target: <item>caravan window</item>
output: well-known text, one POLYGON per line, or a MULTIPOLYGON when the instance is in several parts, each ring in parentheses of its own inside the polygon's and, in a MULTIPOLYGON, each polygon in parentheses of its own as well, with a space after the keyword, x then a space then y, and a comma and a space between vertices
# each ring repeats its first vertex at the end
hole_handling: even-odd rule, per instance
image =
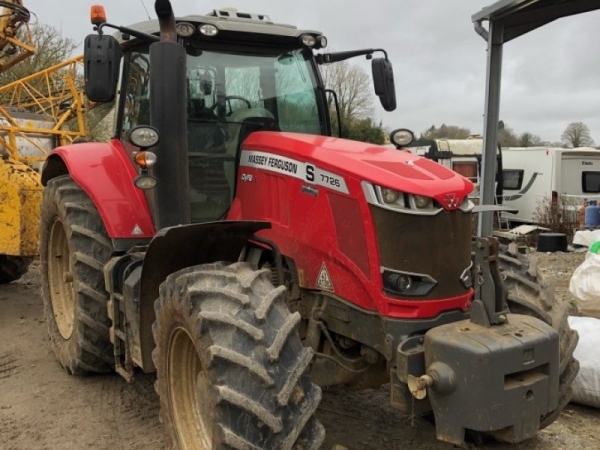
POLYGON ((582 174, 582 189, 584 193, 600 193, 600 172, 594 172, 584 171, 582 174))
POLYGON ((478 165, 477 160, 473 162, 453 162, 452 169, 459 174, 468 179, 475 184, 478 184, 478 165))
POLYGON ((503 188, 507 190, 517 190, 521 189, 523 181, 524 170, 510 169, 504 169, 503 172, 503 188))

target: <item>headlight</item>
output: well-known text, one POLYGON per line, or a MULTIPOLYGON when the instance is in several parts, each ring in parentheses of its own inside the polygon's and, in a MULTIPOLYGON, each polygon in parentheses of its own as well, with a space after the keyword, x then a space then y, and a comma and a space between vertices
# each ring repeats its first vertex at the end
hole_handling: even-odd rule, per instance
POLYGON ((181 22, 176 24, 176 31, 179 36, 184 37, 188 37, 194 34, 195 33, 195 29, 194 25, 191 24, 186 22, 181 22))
POLYGON ((431 199, 427 197, 416 195, 415 197, 414 195, 415 203, 416 207, 420 209, 426 208, 430 205, 431 201, 431 199))
POLYGON ((442 206, 433 199, 429 197, 406 193, 393 189, 375 185, 363 180, 362 185, 366 200, 370 204, 386 209, 403 213, 423 215, 435 215, 443 210, 442 206))
POLYGON ((149 126, 141 125, 143 126, 138 126, 132 129, 129 135, 129 138, 132 144, 143 149, 146 148, 152 147, 158 144, 159 140, 159 136, 158 131, 154 128, 149 126))
POLYGON ((316 43, 316 39, 315 36, 308 34, 304 34, 300 37, 302 44, 308 47, 314 47, 316 43))
POLYGON ((381 267, 382 278, 384 290, 389 294, 398 295, 405 297, 417 297, 424 296, 430 293, 433 288, 437 285, 437 281, 429 275, 425 274, 399 271, 381 267))
POLYGON ((407 129, 396 129, 390 133, 390 141, 398 147, 402 147, 408 145, 414 141, 414 133, 407 129))
POLYGON ((409 275, 403 274, 402 274, 397 277, 396 282, 396 286, 399 291, 406 291, 411 289, 413 285, 413 283, 412 279, 409 275))
POLYGON ((148 190, 154 188, 158 182, 157 178, 152 175, 144 173, 137 176, 134 180, 134 185, 140 189, 144 190, 148 190))
POLYGON ((203 24, 199 26, 199 30, 203 35, 211 37, 217 35, 218 31, 217 27, 211 24, 203 24))
POLYGON ((392 204, 396 202, 399 198, 400 194, 399 192, 391 189, 383 188, 382 187, 381 192, 382 198, 384 202, 388 204, 392 204))

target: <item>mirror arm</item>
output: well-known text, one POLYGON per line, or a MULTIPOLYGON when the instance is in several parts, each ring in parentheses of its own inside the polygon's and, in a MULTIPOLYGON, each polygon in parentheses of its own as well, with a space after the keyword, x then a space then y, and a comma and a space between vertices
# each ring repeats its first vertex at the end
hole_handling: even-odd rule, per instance
POLYGON ((386 60, 388 59, 388 53, 383 49, 365 49, 361 50, 358 50, 342 52, 319 54, 315 57, 316 61, 319 65, 338 62, 342 61, 358 56, 365 56, 369 59, 371 59, 373 53, 379 51, 383 52, 386 60))
POLYGON ((95 28, 99 35, 103 35, 103 28, 106 27, 112 28, 117 30, 124 34, 128 34, 137 38, 143 40, 147 42, 156 42, 160 41, 160 37, 150 34, 142 32, 125 27, 115 25, 105 22, 95 27, 95 28))

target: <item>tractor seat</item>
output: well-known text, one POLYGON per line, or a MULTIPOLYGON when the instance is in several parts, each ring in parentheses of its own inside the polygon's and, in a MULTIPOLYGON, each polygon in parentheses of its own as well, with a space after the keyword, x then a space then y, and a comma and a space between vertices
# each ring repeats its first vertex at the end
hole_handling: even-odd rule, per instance
POLYGON ((227 154, 231 156, 235 156, 239 153, 242 142, 253 132, 262 130, 267 131, 281 131, 276 120, 271 112, 265 108, 257 107, 256 108, 240 109, 233 112, 227 119, 229 123, 229 129, 228 138, 224 145, 227 147, 227 154))

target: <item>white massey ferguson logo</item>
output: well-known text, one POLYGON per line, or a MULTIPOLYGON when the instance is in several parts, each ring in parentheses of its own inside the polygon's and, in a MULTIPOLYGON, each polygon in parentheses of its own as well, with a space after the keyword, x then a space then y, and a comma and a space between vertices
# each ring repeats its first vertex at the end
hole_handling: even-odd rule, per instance
POLYGON ((445 201, 448 208, 453 209, 458 208, 459 205, 458 200, 458 196, 454 193, 448 193, 450 194, 445 194, 445 201))

